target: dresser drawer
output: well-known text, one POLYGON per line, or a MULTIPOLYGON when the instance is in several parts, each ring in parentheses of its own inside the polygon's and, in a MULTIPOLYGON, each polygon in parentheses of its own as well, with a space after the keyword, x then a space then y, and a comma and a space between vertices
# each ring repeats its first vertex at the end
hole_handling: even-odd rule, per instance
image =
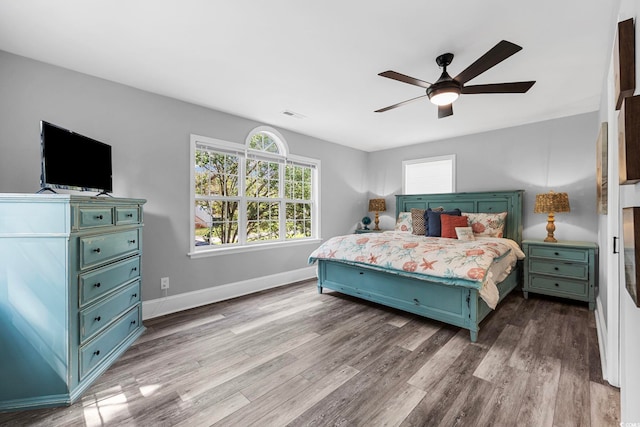
POLYGON ((540 273, 579 279, 588 279, 588 265, 579 263, 570 263, 554 262, 538 259, 529 259, 529 270, 533 273, 540 273))
POLYGON ((567 261, 588 262, 589 252, 583 249, 579 249, 560 247, 554 248, 539 246, 531 246, 529 250, 529 257, 539 257, 567 261))
POLYGON ((84 237, 80 239, 80 267, 81 269, 137 252, 140 248, 139 229, 135 229, 116 233, 104 234, 84 237))
POLYGON ((79 354, 80 368, 80 378, 81 380, 116 348, 133 332, 141 327, 140 314, 140 303, 91 341, 85 345, 80 347, 79 354))
POLYGON ((140 222, 140 215, 138 207, 116 207, 116 225, 135 224, 140 222))
POLYGON ((529 284, 529 290, 555 296, 577 298, 587 300, 589 293, 589 282, 585 281, 572 280, 532 275, 529 284))
POLYGON ((111 226, 113 223, 113 212, 111 208, 79 207, 79 221, 78 228, 86 228, 106 226, 111 226))
POLYGON ((102 329, 107 326, 115 319, 125 312, 132 306, 137 304, 140 300, 140 282, 136 281, 113 295, 93 306, 80 312, 80 340, 82 344, 89 338, 102 329))
POLYGON ((105 294, 125 283, 140 277, 140 256, 124 260, 79 276, 79 284, 80 288, 79 303, 80 307, 84 306, 105 294))

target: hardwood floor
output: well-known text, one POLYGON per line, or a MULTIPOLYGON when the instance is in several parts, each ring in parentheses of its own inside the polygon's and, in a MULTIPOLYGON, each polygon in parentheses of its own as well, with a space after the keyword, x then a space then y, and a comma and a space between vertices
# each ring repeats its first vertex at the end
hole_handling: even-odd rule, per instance
POLYGON ((251 426, 390 426, 619 426, 619 391, 602 380, 594 316, 585 305, 531 295, 528 301, 515 291, 482 323, 477 344, 470 342, 468 331, 331 292, 317 294, 314 280, 198 308, 145 322, 148 331, 71 407, 0 414, 0 425, 83 426, 251 426))

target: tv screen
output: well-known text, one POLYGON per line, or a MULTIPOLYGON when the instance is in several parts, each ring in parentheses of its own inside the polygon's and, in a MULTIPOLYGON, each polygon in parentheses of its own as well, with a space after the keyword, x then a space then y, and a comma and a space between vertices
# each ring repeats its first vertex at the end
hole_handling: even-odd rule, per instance
POLYGON ((47 122, 41 120, 41 139, 42 165, 41 188, 59 188, 106 193, 112 192, 112 167, 111 146, 47 122))

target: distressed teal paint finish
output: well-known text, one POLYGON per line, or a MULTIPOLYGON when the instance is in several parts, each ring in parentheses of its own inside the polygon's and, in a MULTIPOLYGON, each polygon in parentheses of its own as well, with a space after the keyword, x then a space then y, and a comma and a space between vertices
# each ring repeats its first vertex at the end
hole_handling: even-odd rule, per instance
POLYGON ((524 282, 523 291, 526 299, 530 292, 588 302, 590 311, 595 309, 595 297, 598 275, 598 246, 591 242, 575 242, 561 241, 554 243, 541 241, 525 240, 523 244, 523 249, 527 257, 524 264, 524 282))
MULTIPOLYGON (((356 266, 320 259, 318 263, 318 292, 321 293, 326 288, 468 329, 473 343, 477 340, 481 321, 492 311, 478 294, 478 290, 459 286, 445 285, 437 282, 405 277, 398 273, 377 271, 361 266, 356 266)), ((433 208, 442 206, 447 210, 458 208, 465 212, 508 212, 506 221, 505 236, 521 244, 522 238, 522 208, 523 190, 511 191, 464 193, 425 195, 396 195, 396 218, 399 212, 406 212, 413 208, 425 209, 429 207, 433 208)), ((498 287, 500 294, 500 301, 517 286, 521 276, 519 265, 498 287)))
POLYGON ((141 323, 140 274, 140 258, 142 251, 142 206, 146 201, 139 199, 102 198, 56 194, 0 194, 0 323, 0 411, 17 410, 70 404, 127 349, 144 330, 141 323))

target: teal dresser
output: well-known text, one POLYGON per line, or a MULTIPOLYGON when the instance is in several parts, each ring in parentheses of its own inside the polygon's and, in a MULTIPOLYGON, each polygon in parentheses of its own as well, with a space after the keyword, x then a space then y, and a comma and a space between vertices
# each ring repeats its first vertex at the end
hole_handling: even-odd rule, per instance
POLYGON ((598 247, 595 243, 587 242, 566 242, 561 241, 554 243, 540 241, 524 240, 523 245, 523 250, 526 256, 524 263, 524 283, 523 287, 524 297, 528 298, 528 292, 536 293, 588 302, 590 311, 595 308, 595 289, 597 285, 598 269, 598 247))
POLYGON ((141 272, 143 205, 146 200, 54 194, 0 194, 0 411, 67 405, 75 401, 143 332, 141 302, 141 272))

